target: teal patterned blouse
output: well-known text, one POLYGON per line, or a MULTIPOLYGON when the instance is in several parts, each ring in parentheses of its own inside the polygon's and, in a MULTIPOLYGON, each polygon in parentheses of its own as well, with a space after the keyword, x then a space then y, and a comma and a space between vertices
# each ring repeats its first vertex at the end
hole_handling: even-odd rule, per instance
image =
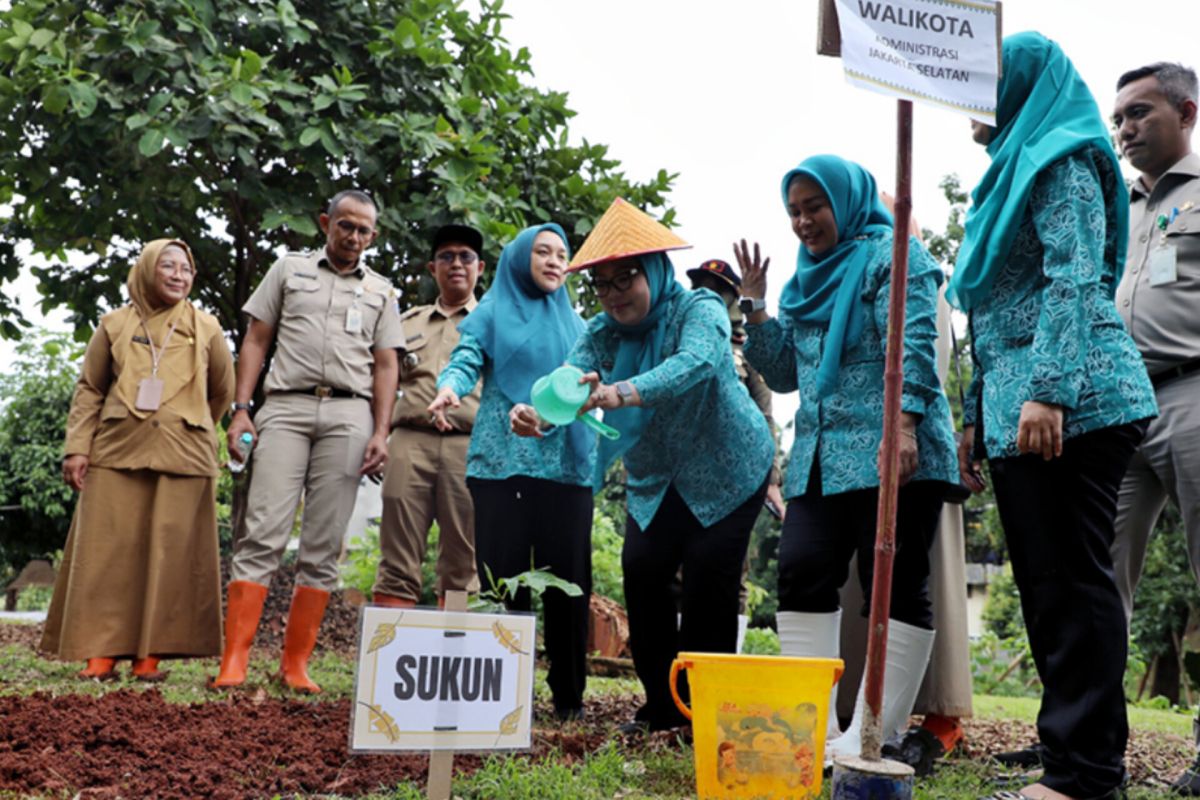
POLYGON ((554 428, 544 434, 544 438, 520 437, 511 431, 509 416, 512 404, 494 379, 492 362, 474 336, 462 332, 458 345, 452 351, 449 361, 438 377, 438 388, 451 387, 461 398, 470 392, 482 373, 484 384, 468 450, 466 475, 470 478, 500 480, 515 476, 526 476, 579 486, 590 486, 595 455, 594 437, 588 440, 592 443, 591 460, 581 470, 569 447, 565 428, 554 428))
MULTIPOLYGON (((636 445, 624 454, 628 512, 643 530, 650 525, 669 486, 673 485, 699 523, 708 527, 730 514, 765 483, 774 461, 774 444, 767 422, 737 375, 729 342, 730 323, 723 303, 695 302, 695 296, 709 289, 680 293, 666 313, 668 324, 660 361, 653 369, 628 379, 638 391, 644 408, 654 411, 636 445)), ((597 371, 604 382, 609 384, 620 336, 593 318, 566 361, 585 371, 597 371)))
POLYGON ((1157 407, 1144 364, 1116 309, 1112 294, 1124 264, 1124 252, 1118 253, 1114 213, 1103 200, 1119 179, 1107 158, 1092 148, 1061 158, 1039 174, 1031 194, 1025 221, 1014 241, 1008 263, 996 279, 988 296, 970 314, 975 369, 964 409, 964 424, 976 425, 981 395, 985 456, 997 459, 1019 455, 1016 442, 1021 405, 1032 400, 1064 407, 1064 438, 1157 415, 1157 407))
MULTIPOLYGON (((891 267, 891 234, 868 236, 874 251, 864 279, 861 312, 865 319, 860 339, 844 351, 835 390, 822 401, 817 399, 816 380, 827 329, 820 325, 803 325, 784 315, 760 325, 746 325, 749 338, 743 353, 775 392, 800 391, 800 401, 794 423, 794 440, 782 489, 786 499, 802 496, 807 488, 814 459, 819 458, 823 496, 879 486, 877 453, 882 437, 885 359, 891 267)), ((919 461, 913 480, 938 480, 957 483, 957 468, 950 409, 937 377, 935 356, 937 295, 943 272, 926 250, 915 239, 911 241, 903 365, 902 410, 922 417, 917 430, 919 461)))

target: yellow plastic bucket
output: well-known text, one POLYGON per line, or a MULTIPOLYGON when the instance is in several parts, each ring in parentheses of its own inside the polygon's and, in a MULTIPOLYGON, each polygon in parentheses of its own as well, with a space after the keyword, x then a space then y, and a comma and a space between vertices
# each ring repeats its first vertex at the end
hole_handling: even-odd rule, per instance
POLYGON ((693 723, 694 754, 698 796, 703 800, 714 798, 771 798, 775 800, 798 800, 818 797, 821 791, 825 738, 831 691, 845 669, 841 659, 804 658, 698 653, 680 653, 671 666, 670 686, 676 705, 693 723), (680 698, 676 684, 680 670, 688 670, 692 707, 688 708, 680 698))

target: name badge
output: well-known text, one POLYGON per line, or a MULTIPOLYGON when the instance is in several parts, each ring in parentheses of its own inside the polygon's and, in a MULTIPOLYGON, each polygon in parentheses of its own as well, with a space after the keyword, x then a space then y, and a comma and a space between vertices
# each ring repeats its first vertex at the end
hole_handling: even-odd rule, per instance
POLYGON ((163 390, 163 381, 155 377, 140 379, 134 408, 145 411, 155 411, 160 407, 163 390))
POLYGON ((362 314, 360 309, 356 304, 347 309, 345 324, 345 330, 347 333, 358 334, 362 332, 362 314))
POLYGON ((1150 255, 1148 267, 1149 275, 1149 285, 1158 286, 1174 283, 1177 279, 1177 252, 1175 246, 1164 246, 1154 247, 1150 255))

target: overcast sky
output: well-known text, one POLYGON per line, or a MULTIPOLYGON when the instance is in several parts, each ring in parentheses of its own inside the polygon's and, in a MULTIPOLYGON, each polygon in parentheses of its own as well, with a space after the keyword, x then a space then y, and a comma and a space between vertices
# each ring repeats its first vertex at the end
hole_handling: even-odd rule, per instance
MULTIPOLYGON (((808 155, 827 152, 857 160, 873 172, 884 190, 894 186, 895 101, 845 84, 839 60, 816 55, 817 0, 749 0, 722 4, 684 0, 506 0, 506 36, 513 47, 529 47, 537 85, 569 92, 569 106, 579 113, 570 124, 573 137, 607 144, 632 179, 647 180, 661 168, 680 174, 670 198, 678 213, 678 233, 696 247, 672 255, 680 272, 712 256, 731 260, 730 242, 739 237, 760 241, 772 259, 772 299, 794 264, 797 246, 778 194, 781 175, 808 155)), ((1150 0, 1121 4, 1091 0, 1011 0, 1002 7, 1005 33, 1036 29, 1057 40, 1077 66, 1107 117, 1121 72, 1154 60, 1178 60, 1193 66, 1200 64, 1200 3, 1190 0, 1150 0)), ((921 226, 941 230, 948 212, 937 185, 942 176, 955 171, 970 188, 986 168, 986 153, 971 141, 966 118, 920 104, 915 108, 914 211, 921 226)), ((23 282, 20 297, 29 311, 37 299, 30 282, 23 282)), ((0 344, 0 368, 7 364, 9 349, 0 344)))

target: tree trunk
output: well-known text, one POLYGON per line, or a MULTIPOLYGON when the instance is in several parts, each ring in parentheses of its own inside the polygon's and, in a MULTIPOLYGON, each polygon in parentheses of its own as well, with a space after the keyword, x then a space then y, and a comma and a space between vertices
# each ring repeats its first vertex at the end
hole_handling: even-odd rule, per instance
POLYGON ((1180 692, 1179 658, 1173 642, 1169 641, 1165 643, 1169 649, 1158 657, 1151 684, 1151 697, 1164 696, 1173 704, 1178 704, 1180 692))

